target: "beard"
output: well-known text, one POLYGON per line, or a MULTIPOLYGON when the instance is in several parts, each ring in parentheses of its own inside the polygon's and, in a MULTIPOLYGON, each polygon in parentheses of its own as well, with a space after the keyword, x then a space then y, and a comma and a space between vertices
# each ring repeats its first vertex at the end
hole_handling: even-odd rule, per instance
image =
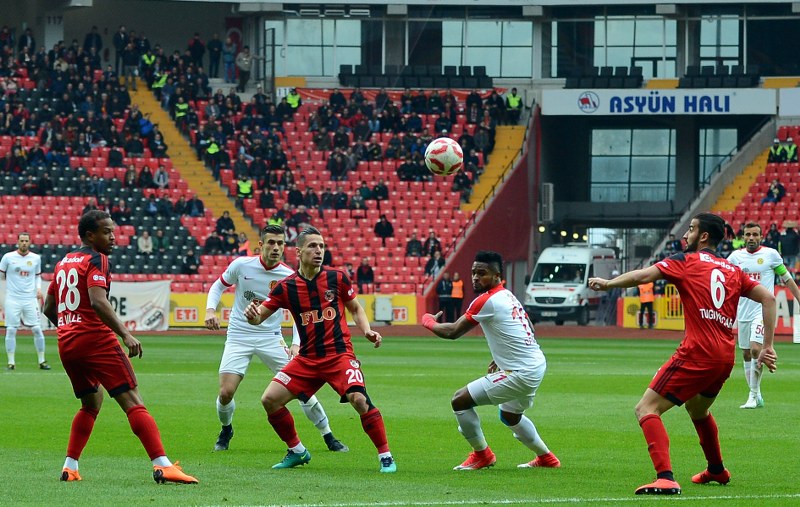
POLYGON ((685 253, 694 252, 698 251, 698 244, 697 240, 694 240, 694 242, 687 242, 686 248, 684 250, 685 253))

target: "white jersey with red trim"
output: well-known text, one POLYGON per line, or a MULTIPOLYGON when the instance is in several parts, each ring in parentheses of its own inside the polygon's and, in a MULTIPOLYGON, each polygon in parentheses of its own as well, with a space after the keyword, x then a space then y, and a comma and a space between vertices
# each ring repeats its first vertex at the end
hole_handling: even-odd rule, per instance
MULTIPOLYGON (((731 264, 738 266, 752 279, 766 288, 770 293, 774 293, 776 269, 784 273, 783 260, 778 251, 770 247, 760 246, 755 252, 751 253, 744 248, 732 252, 727 259, 731 264)), ((762 311, 761 304, 745 297, 739 299, 737 314, 737 320, 745 322, 762 320, 762 311)))
POLYGON ((234 303, 229 320, 228 333, 268 335, 280 334, 280 327, 283 317, 283 311, 276 312, 258 326, 254 326, 248 323, 243 313, 251 301, 261 303, 280 280, 294 273, 294 269, 282 262, 271 268, 267 268, 260 256, 249 256, 236 258, 220 276, 220 281, 227 287, 235 285, 234 303))
POLYGON ((513 294, 502 286, 502 284, 478 296, 468 307, 465 316, 471 323, 480 325, 485 335, 493 359, 500 369, 510 371, 531 369, 540 365, 546 360, 536 340, 523 306, 513 294))
POLYGON ((17 249, 3 255, 2 259, 0 259, 0 271, 6 276, 6 300, 35 300, 37 291, 36 284, 36 277, 41 275, 41 259, 39 255, 30 251, 22 256, 17 249))

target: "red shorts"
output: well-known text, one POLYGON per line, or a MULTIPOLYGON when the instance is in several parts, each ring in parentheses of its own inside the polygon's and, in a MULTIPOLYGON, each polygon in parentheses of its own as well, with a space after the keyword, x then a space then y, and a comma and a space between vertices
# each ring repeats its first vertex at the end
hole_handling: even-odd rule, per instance
POLYGON ((678 406, 699 394, 708 398, 716 397, 732 371, 733 363, 700 363, 679 359, 673 356, 659 369, 648 387, 678 406))
POLYGON ((319 359, 312 359, 300 356, 296 356, 285 365, 283 369, 274 376, 272 380, 283 385, 302 401, 306 401, 312 396, 327 382, 344 400, 344 395, 354 387, 359 387, 363 391, 365 386, 363 374, 360 369, 360 363, 352 353, 342 353, 319 359))
POLYGON ((106 347, 87 353, 85 349, 81 351, 74 350, 70 351, 59 350, 60 355, 63 366, 72 384, 74 393, 77 398, 97 392, 100 384, 106 389, 111 397, 113 397, 137 387, 136 378, 131 363, 126 354, 119 345, 119 343, 111 347, 106 347))

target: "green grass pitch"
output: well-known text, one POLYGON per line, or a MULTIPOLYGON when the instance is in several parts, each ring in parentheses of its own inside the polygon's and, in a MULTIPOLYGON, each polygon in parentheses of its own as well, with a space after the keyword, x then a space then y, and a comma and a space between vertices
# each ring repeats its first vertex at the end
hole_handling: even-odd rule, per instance
POLYGON ((516 469, 516 465, 533 458, 500 422, 494 407, 479 407, 486 436, 498 459, 494 468, 472 472, 452 471, 469 453, 448 404, 453 392, 484 372, 490 357, 484 339, 466 337, 454 342, 432 338, 386 338, 381 349, 374 349, 361 336, 354 339, 372 398, 383 414, 391 447, 399 467, 397 474, 379 474, 376 452, 361 428, 357 414, 327 387, 319 392, 335 434, 351 448, 350 453, 331 453, 296 405, 291 405, 300 436, 313 455, 311 463, 298 469, 278 471, 269 469, 286 451, 268 424, 258 399, 271 376, 262 364, 254 362, 236 397, 235 436, 228 452, 211 451, 219 429, 214 402, 217 391, 217 371, 223 336, 142 336, 145 357, 134 361, 144 402, 159 424, 168 455, 201 481, 199 485, 158 485, 153 482, 150 463, 117 404, 107 398, 81 462, 82 483, 59 482, 70 423, 78 406, 55 353, 55 340, 48 336, 48 356, 54 368, 49 373, 37 370, 30 335, 18 336, 17 371, 0 373, 0 505, 146 505, 169 506, 200 505, 459 506, 492 505, 649 505, 664 501, 680 501, 681 505, 768 506, 800 505, 798 474, 800 403, 800 345, 779 344, 779 372, 764 378, 765 409, 745 411, 738 408, 747 396, 740 361, 713 409, 720 428, 723 456, 734 477, 728 486, 691 484, 690 476, 706 466, 692 425, 683 409, 674 409, 663 417, 670 436, 674 472, 684 494, 674 499, 634 497, 633 490, 655 476, 632 409, 654 373, 675 348, 676 342, 553 338, 540 340, 548 359, 548 372, 529 416, 564 466, 560 469, 516 469))

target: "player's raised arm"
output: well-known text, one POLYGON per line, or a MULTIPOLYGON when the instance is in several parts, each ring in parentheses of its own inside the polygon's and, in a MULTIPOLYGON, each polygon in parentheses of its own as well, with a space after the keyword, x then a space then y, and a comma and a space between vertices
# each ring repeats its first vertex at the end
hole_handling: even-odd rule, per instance
POLYGON ((373 343, 375 348, 380 347, 382 340, 382 336, 377 332, 371 329, 367 315, 356 298, 346 302, 345 306, 352 316, 355 324, 368 340, 373 343))
POLYGON ((128 353, 129 357, 142 357, 142 347, 140 342, 134 337, 117 316, 107 298, 105 287, 93 286, 88 288, 89 297, 92 308, 96 313, 103 323, 107 325, 113 332, 122 338, 123 342, 128 349, 128 353))
POLYGON ((441 311, 434 315, 427 313, 423 315, 422 322, 423 326, 431 331, 439 337, 454 340, 462 336, 476 326, 463 315, 457 319, 455 323, 440 323, 436 321, 440 318, 443 312, 441 311))
POLYGON ((663 278, 662 272, 656 266, 649 266, 649 267, 624 273, 611 280, 595 277, 589 279, 588 283, 590 288, 594 290, 601 290, 605 291, 614 288, 628 288, 637 286, 643 283, 653 282, 663 278))

